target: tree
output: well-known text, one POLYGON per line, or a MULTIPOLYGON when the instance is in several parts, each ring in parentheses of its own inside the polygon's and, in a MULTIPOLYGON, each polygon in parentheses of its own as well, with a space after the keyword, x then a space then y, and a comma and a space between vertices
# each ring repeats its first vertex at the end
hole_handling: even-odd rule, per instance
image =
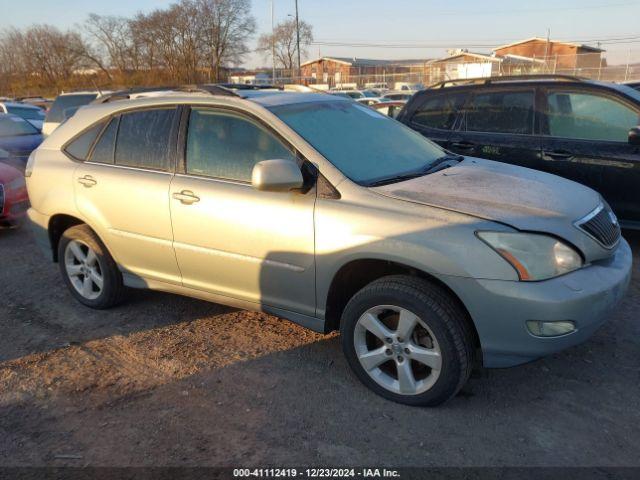
MULTIPOLYGON (((297 63, 297 49, 296 26, 295 18, 290 20, 277 24, 272 34, 262 34, 258 40, 258 45, 257 50, 263 53, 267 59, 271 55, 272 45, 274 50, 276 66, 283 68, 290 71, 292 75, 297 63)), ((300 37, 300 48, 302 56, 306 55, 308 47, 313 40, 312 26, 304 21, 299 21, 300 37)))

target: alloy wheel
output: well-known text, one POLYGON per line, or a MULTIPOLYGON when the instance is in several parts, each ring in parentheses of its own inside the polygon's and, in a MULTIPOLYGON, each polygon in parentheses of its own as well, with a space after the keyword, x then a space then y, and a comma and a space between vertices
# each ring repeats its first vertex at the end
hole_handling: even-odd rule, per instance
POLYGON ((93 300, 99 297, 103 289, 104 283, 103 270, 95 251, 84 242, 77 240, 71 240, 66 247, 64 258, 65 266, 65 270, 70 281, 75 290, 84 298, 89 300, 93 300))

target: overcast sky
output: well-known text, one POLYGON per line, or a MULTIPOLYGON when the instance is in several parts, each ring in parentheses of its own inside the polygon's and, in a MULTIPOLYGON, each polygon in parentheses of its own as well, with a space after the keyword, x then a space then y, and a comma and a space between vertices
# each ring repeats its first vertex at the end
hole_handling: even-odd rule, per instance
MULTIPOLYGON (((473 51, 490 51, 491 46, 535 36, 545 36, 549 27, 552 39, 579 40, 595 45, 594 40, 607 39, 610 43, 601 45, 608 51, 609 63, 625 63, 631 50, 631 59, 640 62, 640 0, 540 0, 533 2, 498 0, 444 2, 426 0, 299 0, 300 17, 314 26, 314 38, 326 45, 311 45, 307 58, 323 55, 353 56, 367 58, 433 58, 446 54, 445 46, 458 47, 469 45, 473 51), (327 45, 328 43, 374 44, 368 47, 327 45), (625 43, 634 35, 633 43, 625 43), (395 48, 383 47, 392 44, 395 48)), ((89 13, 130 16, 139 11, 148 11, 174 2, 162 0, 0 0, 0 15, 2 27, 13 26, 21 27, 34 23, 48 23, 63 28, 72 28, 83 21, 89 13)), ((253 13, 258 23, 258 34, 270 30, 270 0, 253 0, 253 13)), ((295 11, 294 0, 274 0, 276 24, 295 11)), ((247 58, 246 67, 269 65, 269 60, 253 54, 247 58)))

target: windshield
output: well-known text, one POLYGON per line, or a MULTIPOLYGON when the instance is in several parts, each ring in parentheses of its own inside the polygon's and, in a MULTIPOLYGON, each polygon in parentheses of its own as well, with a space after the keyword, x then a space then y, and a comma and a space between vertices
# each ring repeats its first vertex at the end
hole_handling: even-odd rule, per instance
POLYGON ((96 98, 98 94, 79 94, 75 95, 62 95, 57 97, 48 113, 47 113, 45 121, 48 122, 54 122, 59 123, 65 120, 65 110, 75 107, 79 107, 88 104, 96 98))
POLYGON ((0 115, 0 137, 5 137, 38 134, 39 132, 32 125, 20 117, 9 115, 0 115))
POLYGON ((12 113, 21 117, 28 120, 44 120, 44 114, 42 110, 38 108, 21 107, 11 106, 7 106, 8 113, 12 113))
POLYGON ((286 105, 273 107, 270 110, 307 141, 346 176, 355 182, 366 185, 428 167, 431 163, 447 154, 441 148, 402 124, 368 107, 356 103, 341 101, 318 102, 286 105))

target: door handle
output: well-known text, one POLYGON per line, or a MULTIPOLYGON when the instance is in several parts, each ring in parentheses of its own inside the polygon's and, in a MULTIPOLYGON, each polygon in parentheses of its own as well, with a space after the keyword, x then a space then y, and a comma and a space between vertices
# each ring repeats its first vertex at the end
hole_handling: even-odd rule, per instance
POLYGON ((89 175, 85 175, 85 176, 78 178, 78 182, 85 186, 87 188, 89 188, 97 184, 97 182, 93 177, 89 175))
POLYGON ((176 192, 172 194, 172 197, 177 200, 186 205, 189 205, 200 201, 200 198, 193 193, 192 191, 188 190, 183 190, 180 192, 176 192))
POLYGON ((451 143, 451 146, 455 148, 466 149, 473 149, 475 146, 475 144, 470 142, 461 141, 455 142, 455 141, 451 143))
POLYGON ((543 152, 543 156, 551 157, 553 159, 568 159, 573 157, 574 156, 571 152, 564 150, 555 150, 549 152, 545 151, 543 152))

